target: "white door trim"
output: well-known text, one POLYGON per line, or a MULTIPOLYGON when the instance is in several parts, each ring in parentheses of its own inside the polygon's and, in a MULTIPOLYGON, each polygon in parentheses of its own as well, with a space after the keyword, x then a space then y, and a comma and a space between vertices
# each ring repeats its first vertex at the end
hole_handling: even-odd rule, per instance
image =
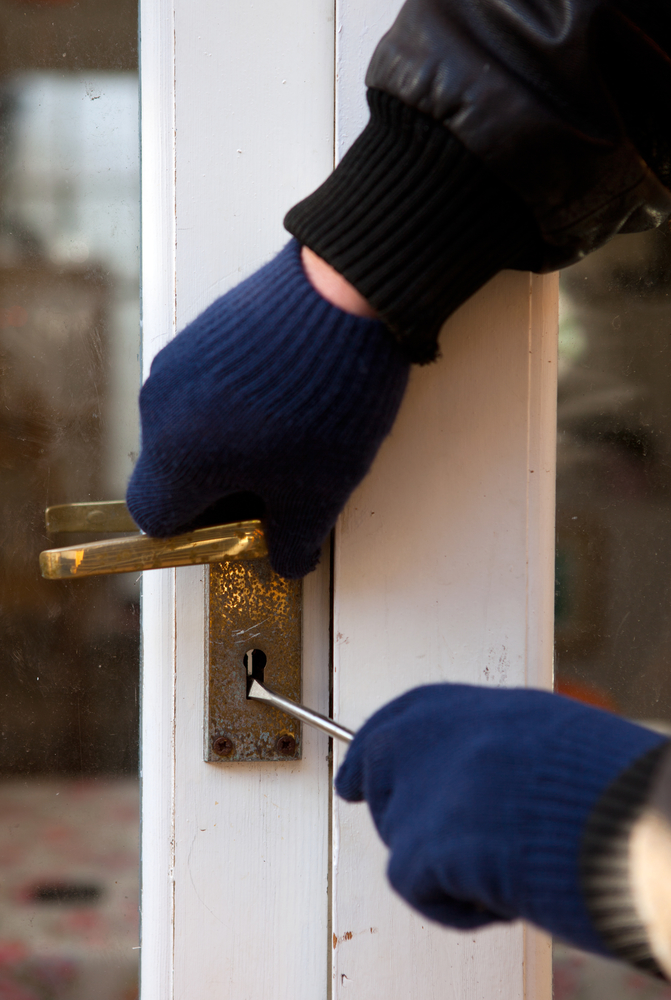
MULTIPOLYGON (((141 993, 143 1000, 165 1000, 173 995, 172 984, 173 960, 171 914, 173 910, 174 690, 175 645, 174 640, 174 569, 145 573, 142 582, 142 660, 141 783, 142 793, 141 868, 141 993)), ((140 4, 140 54, 142 198, 142 372, 145 379, 154 355, 175 333, 175 185, 174 12, 172 0, 152 0, 140 4)))
MULTIPOLYGON (((477 976, 447 931, 419 932, 416 918, 392 898, 382 879, 384 855, 363 810, 334 803, 333 931, 358 929, 357 900, 363 899, 378 929, 331 948, 328 905, 330 774, 323 737, 307 733, 301 765, 205 765, 201 753, 205 586, 202 568, 146 573, 143 585, 143 665, 142 1000, 197 1000, 218 990, 237 1000, 321 1000, 335 983, 333 994, 404 1000, 410 994, 458 1000, 547 1000, 550 980, 548 943, 534 932, 489 930, 474 948, 477 976)), ((336 630, 351 637, 336 647, 335 707, 345 724, 355 726, 379 704, 413 683, 440 678, 549 686, 551 681, 556 279, 504 274, 459 312, 450 324, 440 365, 416 372, 398 425, 340 524, 336 549, 336 630), (432 549, 429 570, 410 535, 431 530, 432 549), (404 658, 409 640, 431 669, 409 673, 404 658), (414 470, 427 469, 421 489, 413 488, 403 451, 414 470), (415 609, 433 601, 439 607, 423 617, 415 609)), ((153 0, 142 4, 141 25, 144 375, 156 350, 205 305, 267 259, 286 239, 280 223, 285 210, 321 181, 364 122, 363 79, 370 50, 395 13, 383 0, 339 0, 335 27, 333 0, 286 0, 222 5, 218 0, 153 0)), ((328 709, 328 566, 306 581, 304 698, 317 709, 328 709)))
MULTIPOLYGON (((336 532, 334 590, 334 711, 342 723, 355 729, 378 707, 409 688, 428 683, 454 681, 495 686, 552 687, 557 279, 510 272, 501 274, 450 319, 441 338, 443 357, 434 365, 414 370, 401 412, 370 473, 349 502, 336 532)), ((440 1000, 548 1000, 551 996, 550 940, 531 929, 496 927, 474 934, 458 934, 439 928, 410 911, 391 891, 384 875, 386 856, 365 807, 333 800, 333 997, 398 1000, 414 995, 440 1000)), ((346 750, 338 744, 333 757, 336 769, 346 750)), ((399 733, 399 740, 412 741, 413 733, 399 733)))
MULTIPOLYGON (((143 667, 142 1000, 195 1000, 219 990, 239 1000, 273 996, 279 1000, 318 1000, 328 992, 328 900, 330 764, 325 736, 305 731, 302 762, 291 764, 204 764, 202 750, 206 570, 195 568, 147 573, 143 582, 143 667)), ((154 0, 142 4, 141 29, 143 254, 143 371, 146 378, 154 354, 202 308, 264 262, 288 240, 281 221, 287 209, 324 179, 333 165, 334 28, 332 0, 297 0, 223 5, 217 0, 154 0)), ((328 552, 321 568, 306 581, 304 603, 304 697, 315 708, 328 712, 329 672, 330 574, 328 552)))

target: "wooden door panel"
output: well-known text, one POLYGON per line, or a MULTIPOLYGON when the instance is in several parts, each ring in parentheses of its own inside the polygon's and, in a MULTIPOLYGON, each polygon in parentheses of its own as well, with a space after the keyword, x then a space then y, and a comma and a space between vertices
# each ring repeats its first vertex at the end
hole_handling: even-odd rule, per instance
MULTIPOLYGON (((327 740, 319 734, 304 732, 303 760, 294 765, 202 763, 206 573, 198 567, 144 574, 143 784, 144 788, 142 1000, 197 999, 220 992, 236 1000, 318 1000, 326 997, 328 980, 328 852, 330 780, 327 740)), ((287 3, 222 4, 216 0, 157 0, 142 5, 144 374, 161 345, 211 301, 261 265, 289 239, 281 224, 287 209, 324 179, 333 164, 333 0, 291 0, 287 3)), ((329 684, 329 559, 304 585, 304 700, 327 713, 329 684)))
MULTIPOLYGON (((415 370, 398 419, 371 472, 349 502, 337 529, 335 553, 334 662, 334 706, 337 717, 355 729, 378 707, 409 688, 425 683, 453 681, 499 686, 552 686, 553 529, 556 337, 556 279, 509 272, 496 278, 449 321, 441 335, 442 358, 434 365, 415 370)), ((551 996, 549 941, 519 926, 470 934, 449 933, 411 912, 391 891, 384 876, 386 857, 364 807, 334 800, 333 889, 334 996, 399 999, 419 993, 427 998, 473 1000, 551 996)), ((398 740, 411 742, 414 734, 402 732, 398 740)), ((346 751, 337 745, 335 766, 346 751)))

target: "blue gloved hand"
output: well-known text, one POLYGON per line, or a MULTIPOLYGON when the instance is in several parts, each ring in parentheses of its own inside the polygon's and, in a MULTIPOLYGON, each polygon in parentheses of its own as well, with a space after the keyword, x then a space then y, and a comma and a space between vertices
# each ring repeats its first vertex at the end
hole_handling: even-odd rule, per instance
POLYGON ((336 778, 336 792, 349 801, 367 801, 380 836, 390 849, 388 873, 391 884, 408 903, 429 918, 456 928, 475 928, 492 922, 524 918, 583 949, 610 954, 590 917, 581 884, 580 861, 583 832, 593 808, 611 782, 633 762, 666 741, 664 737, 608 713, 550 693, 520 689, 497 689, 447 684, 416 688, 382 708, 359 731, 336 778))
POLYGON ((301 577, 316 566, 320 547, 353 489, 366 474, 382 441, 391 428, 407 383, 409 366, 383 323, 342 312, 320 296, 311 286, 302 267, 299 244, 293 239, 270 263, 215 302, 157 355, 141 393, 142 451, 128 488, 127 504, 136 523, 151 536, 166 536, 201 526, 260 516, 264 517, 271 562, 277 572, 288 578, 301 577))

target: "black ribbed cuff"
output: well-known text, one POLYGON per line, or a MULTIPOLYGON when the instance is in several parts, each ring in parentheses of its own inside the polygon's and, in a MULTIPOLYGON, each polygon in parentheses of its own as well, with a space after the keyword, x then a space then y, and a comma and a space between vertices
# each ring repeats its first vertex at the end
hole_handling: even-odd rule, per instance
POLYGON ((631 888, 629 858, 629 843, 632 829, 645 807, 662 760, 670 745, 664 741, 637 760, 608 787, 592 811, 583 836, 580 864, 582 885, 589 914, 604 942, 615 956, 659 978, 666 979, 652 952, 645 928, 636 908, 631 888))
POLYGON ((371 116, 368 124, 326 183, 288 212, 284 223, 289 232, 330 264, 366 298, 393 333, 409 360, 423 364, 436 358, 439 327, 452 312, 500 270, 508 267, 533 268, 541 256, 541 238, 530 210, 440 123, 379 90, 367 91, 371 116))

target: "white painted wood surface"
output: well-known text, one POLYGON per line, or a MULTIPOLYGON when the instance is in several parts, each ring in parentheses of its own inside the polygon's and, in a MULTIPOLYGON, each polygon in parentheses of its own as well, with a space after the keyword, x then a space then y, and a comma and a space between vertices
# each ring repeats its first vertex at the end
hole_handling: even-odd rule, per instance
MULTIPOLYGON (((318 733, 304 733, 304 760, 296 765, 202 764, 205 593, 200 570, 178 571, 176 589, 174 997, 185 1000, 220 990, 239 1000, 273 997, 279 1000, 310 1000, 323 995, 326 976, 329 775, 326 740, 318 733)), ((175 16, 177 325, 179 329, 214 298, 259 266, 288 240, 281 223, 285 210, 327 176, 332 164, 333 38, 332 7, 324 0, 223 4, 210 0, 194 5, 179 0, 175 16)), ((306 583, 304 618, 304 696, 323 712, 328 706, 328 566, 306 583)))
MULTIPOLYGON (((325 994, 328 923, 328 822, 329 792, 328 741, 322 734, 304 729, 302 761, 292 765, 246 764, 202 764, 204 601, 199 616, 193 606, 193 593, 202 592, 203 571, 195 567, 184 572, 177 588, 177 659, 175 765, 175 887, 174 996, 180 1000, 190 1000, 220 989, 227 997, 313 1000, 325 994)), ((328 556, 321 570, 305 584, 303 697, 324 712, 328 710, 328 670, 329 580, 328 556)))
MULTIPOLYGON (((173 968, 172 927, 173 899, 173 803, 174 795, 173 752, 174 660, 174 569, 145 573, 142 582, 142 711, 141 740, 142 818, 141 845, 141 992, 143 1000, 164 1000, 173 996, 172 972, 173 968)), ((155 0, 141 4, 141 99, 142 211, 143 378, 147 376, 153 355, 174 335, 175 317, 174 107, 173 0, 155 0)))
MULTIPOLYGON (((552 634, 556 331, 556 278, 507 273, 494 280, 450 320, 442 334, 442 357, 436 365, 414 370, 399 417, 370 474, 348 504, 335 535, 334 702, 336 718, 356 729, 375 709, 412 686, 439 681, 458 681, 497 686, 551 686, 552 634)), ((518 927, 463 934, 450 933, 413 914, 390 890, 385 879, 386 853, 364 808, 334 800, 333 889, 334 997, 398 1000, 417 995, 433 1000, 545 1000, 551 996, 549 942, 536 932, 518 927)), ((337 746, 335 764, 345 752, 337 746)))
POLYGON ((335 137, 336 159, 339 161, 364 128, 368 119, 368 109, 365 97, 365 77, 368 64, 378 41, 391 26, 404 0, 339 0, 336 4, 336 39, 335 50, 336 72, 335 109, 335 137))
MULTIPOLYGON (((295 765, 205 765, 202 760, 205 591, 202 568, 144 574, 143 778, 143 851, 142 1000, 194 1000, 220 992, 236 1000, 318 1000, 326 995, 328 979, 328 815, 330 788, 327 740, 318 733, 304 733, 304 761, 295 765)), ((281 227, 285 210, 324 179, 333 164, 333 9, 331 0, 294 0, 281 6, 266 0, 223 5, 213 0, 153 0, 142 5, 144 373, 161 345, 212 300, 268 259, 289 238, 281 227)), ((328 712, 329 666, 329 569, 326 565, 306 583, 304 621, 304 697, 316 707, 328 712)))
MULTIPOLYGON (((356 727, 381 704, 414 685, 444 680, 552 687, 556 390, 557 278, 508 273, 500 276, 454 316, 441 336, 443 356, 438 365, 415 371, 398 420, 371 473, 349 503, 336 532, 334 611, 334 711, 344 724, 356 727)), ((550 941, 531 928, 491 929, 471 936, 445 932, 411 913, 390 891, 384 875, 387 855, 364 808, 334 800, 332 913, 333 940, 332 965, 333 997, 397 1000, 413 995, 444 1000, 549 1000, 552 994, 550 941)), ((339 159, 368 120, 362 87, 365 68, 378 38, 389 27, 401 3, 382 0, 339 0, 336 27, 336 151, 339 159)), ((344 749, 337 745, 334 764, 342 760, 344 749)))

